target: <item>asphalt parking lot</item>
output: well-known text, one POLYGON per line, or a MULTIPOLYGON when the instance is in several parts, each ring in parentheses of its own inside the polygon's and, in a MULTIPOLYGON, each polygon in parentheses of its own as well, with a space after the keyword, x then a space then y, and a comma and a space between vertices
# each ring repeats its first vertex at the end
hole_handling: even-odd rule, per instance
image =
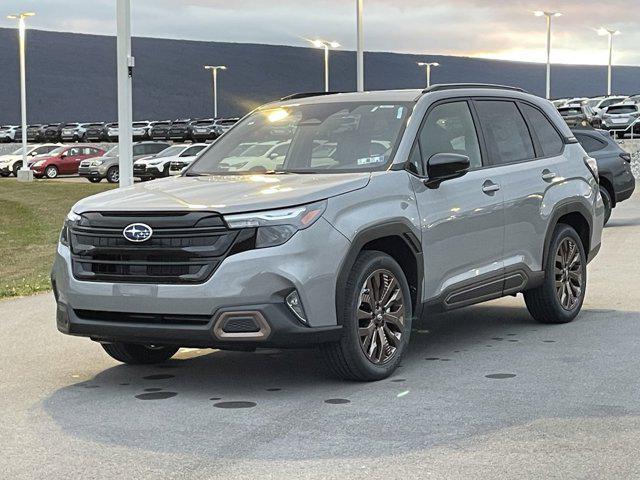
POLYGON ((55 329, 53 296, 49 294, 0 302, 1 383, 3 457, 0 466, 1 478, 197 478, 243 479, 450 478, 613 479, 640 478, 640 390, 638 380, 640 368, 640 194, 616 209, 604 234, 602 251, 589 268, 588 293, 582 314, 572 324, 553 326, 535 324, 518 296, 426 319, 422 329, 413 332, 411 349, 397 373, 386 381, 366 384, 337 381, 327 375, 314 351, 263 351, 243 353, 185 349, 164 366, 134 367, 119 365, 102 352, 100 346, 85 339, 62 336, 55 329))

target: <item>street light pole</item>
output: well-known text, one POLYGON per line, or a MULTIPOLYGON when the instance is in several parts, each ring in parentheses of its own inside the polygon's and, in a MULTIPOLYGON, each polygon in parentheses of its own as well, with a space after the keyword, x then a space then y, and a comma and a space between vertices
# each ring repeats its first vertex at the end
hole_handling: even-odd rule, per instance
POLYGON ((440 64, 437 62, 417 62, 417 65, 421 67, 425 67, 426 69, 426 86, 428 89, 431 85, 431 68, 434 67, 438 67, 440 64))
POLYGON ((562 14, 559 12, 539 11, 535 11, 534 15, 539 17, 544 16, 546 17, 547 28, 546 51, 547 55, 546 70, 546 98, 549 99, 551 98, 551 40, 551 28, 552 24, 551 19, 554 17, 560 17, 562 14))
POLYGON ((18 172, 18 180, 28 182, 33 180, 33 173, 28 166, 27 151, 27 133, 26 110, 26 79, 25 56, 25 49, 26 27, 25 18, 36 15, 32 12, 24 12, 17 14, 7 15, 7 19, 18 20, 19 40, 19 61, 20 79, 21 109, 22 155, 23 159, 21 168, 18 172))
POLYGON ((210 65, 205 65, 204 68, 208 70, 211 70, 212 74, 212 86, 213 102, 214 118, 218 117, 217 93, 217 76, 218 70, 225 70, 228 68, 223 65, 214 66, 210 65))
POLYGON ((598 30, 598 34, 602 36, 608 36, 609 55, 608 62, 608 70, 607 91, 607 95, 610 96, 612 95, 612 72, 613 50, 613 37, 620 34, 622 32, 616 30, 609 29, 602 27, 598 30))
POLYGON ((324 91, 329 93, 329 52, 330 48, 336 48, 340 47, 340 43, 333 41, 329 42, 321 39, 317 39, 310 42, 317 48, 324 48, 324 91))
POLYGON ((360 92, 364 91, 364 45, 363 22, 363 0, 356 0, 357 18, 357 91, 360 92))
POLYGON ((116 8, 117 24, 117 84, 118 104, 119 184, 120 188, 132 186, 134 182, 133 175, 133 151, 132 128, 132 79, 134 63, 134 59, 131 54, 131 39, 130 0, 117 0, 116 8))

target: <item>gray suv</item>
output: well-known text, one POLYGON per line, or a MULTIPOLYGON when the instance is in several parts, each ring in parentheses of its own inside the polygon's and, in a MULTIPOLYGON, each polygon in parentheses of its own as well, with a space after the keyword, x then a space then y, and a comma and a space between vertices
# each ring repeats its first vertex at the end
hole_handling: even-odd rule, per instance
POLYGON ((598 186, 596 163, 585 152, 550 102, 513 88, 488 85, 438 85, 428 89, 358 93, 294 95, 258 108, 205 150, 182 175, 86 198, 75 205, 65 221, 52 274, 59 331, 99 341, 110 356, 127 364, 163 362, 183 347, 249 350, 261 347, 319 347, 333 372, 346 379, 377 380, 391 375, 406 351, 413 323, 432 312, 445 311, 521 292, 532 317, 543 323, 564 323, 573 320, 581 309, 586 289, 587 265, 600 248, 604 209, 598 186), (255 146, 256 156, 241 155, 255 146))

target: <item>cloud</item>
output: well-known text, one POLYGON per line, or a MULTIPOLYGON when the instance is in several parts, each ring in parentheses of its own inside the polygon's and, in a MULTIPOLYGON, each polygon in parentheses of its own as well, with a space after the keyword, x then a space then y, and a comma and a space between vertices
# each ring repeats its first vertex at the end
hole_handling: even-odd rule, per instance
MULTIPOLYGON (((542 8, 561 11, 565 15, 554 20, 554 61, 565 63, 605 63, 607 58, 606 39, 595 34, 594 30, 601 25, 611 26, 624 32, 615 41, 615 62, 627 64, 640 64, 640 53, 636 47, 640 40, 640 15, 631 15, 638 0, 608 0, 605 6, 601 0, 450 0, 444 2, 418 0, 365 0, 365 35, 367 50, 473 56, 544 61, 545 31, 544 19, 534 17, 531 11, 542 8)), ((306 45, 304 38, 320 37, 338 41, 347 49, 355 48, 355 0, 286 1, 282 0, 133 0, 132 5, 132 28, 134 35, 142 36, 202 40, 301 45, 306 45)), ((114 35, 115 31, 115 2, 111 0, 91 0, 91 9, 84 0, 5 0, 2 5, 7 11, 33 9, 39 14, 29 21, 33 28, 114 35)))

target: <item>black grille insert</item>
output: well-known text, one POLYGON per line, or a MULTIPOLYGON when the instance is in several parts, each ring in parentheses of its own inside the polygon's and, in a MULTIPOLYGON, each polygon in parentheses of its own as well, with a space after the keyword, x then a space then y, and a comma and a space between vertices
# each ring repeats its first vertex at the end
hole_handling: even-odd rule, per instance
POLYGON ((201 283, 206 281, 228 254, 252 248, 253 230, 228 230, 219 214, 205 212, 147 213, 136 214, 131 212, 111 213, 89 212, 82 215, 80 220, 70 228, 70 243, 74 276, 80 280, 143 283, 201 283), (145 223, 153 229, 153 235, 148 241, 138 243, 127 240, 123 235, 124 228, 133 223, 145 223))
POLYGON ((206 315, 189 315, 167 314, 135 313, 130 313, 92 310, 78 310, 73 311, 80 319, 94 321, 98 321, 114 323, 131 323, 148 324, 171 325, 205 326, 211 321, 211 317, 206 315))

